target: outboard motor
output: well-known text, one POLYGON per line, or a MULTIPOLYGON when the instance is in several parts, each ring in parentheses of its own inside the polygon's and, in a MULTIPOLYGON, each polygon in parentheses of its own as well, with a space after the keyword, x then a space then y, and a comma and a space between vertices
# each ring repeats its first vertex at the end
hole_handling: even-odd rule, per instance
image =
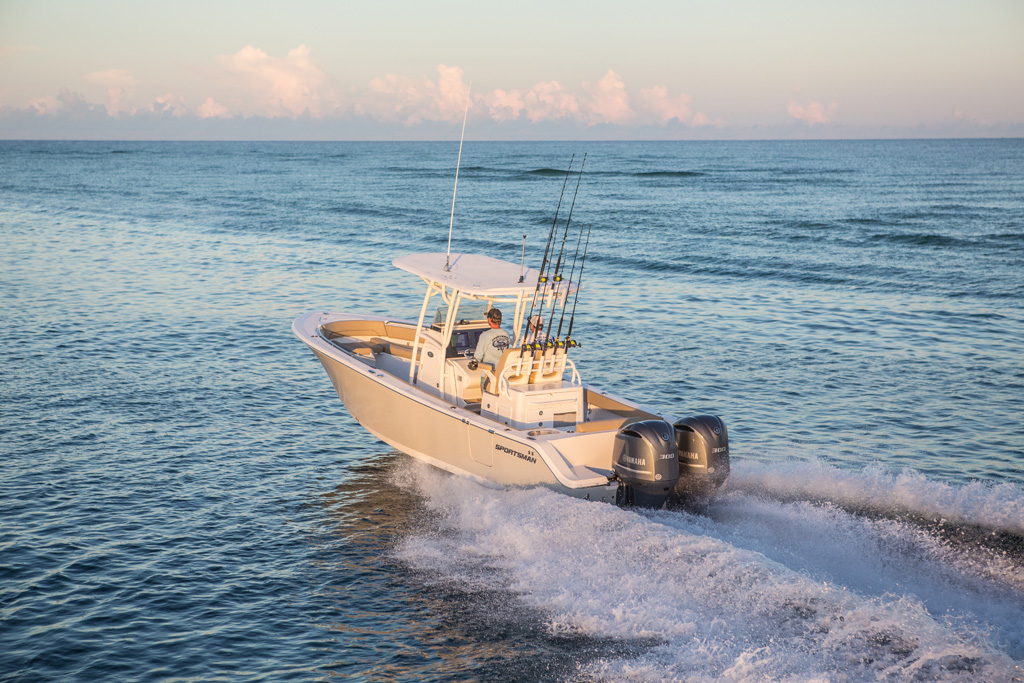
POLYGON ((646 420, 629 424, 623 427, 616 436, 613 454, 613 468, 620 482, 616 495, 617 505, 660 508, 676 485, 679 475, 679 462, 673 426, 663 420, 646 420))
POLYGON ((723 421, 718 417, 710 414, 681 419, 674 424, 680 474, 674 493, 677 498, 683 500, 710 495, 726 481, 730 471, 729 451, 727 431, 723 421))

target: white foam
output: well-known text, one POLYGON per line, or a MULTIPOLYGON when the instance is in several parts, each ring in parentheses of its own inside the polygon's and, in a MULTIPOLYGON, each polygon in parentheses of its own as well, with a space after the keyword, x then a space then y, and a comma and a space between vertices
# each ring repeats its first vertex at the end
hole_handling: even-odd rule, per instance
POLYGON ((944 623, 965 630, 985 630, 987 640, 1009 655, 1024 659, 1024 571, 1019 554, 1015 558, 1000 549, 952 542, 917 524, 896 519, 858 516, 829 504, 813 504, 803 501, 781 502, 734 491, 720 497, 709 507, 710 517, 687 515, 667 515, 664 523, 718 538, 738 547, 755 551, 815 580, 841 586, 866 597, 906 596, 920 601, 928 613, 942 619, 944 623))
MULTIPOLYGON (((400 483, 419 492, 438 519, 436 531, 407 538, 397 552, 404 561, 457 580, 491 583, 495 589, 514 589, 526 604, 546 614, 550 631, 627 639, 651 639, 658 644, 631 658, 611 658, 586 665, 583 675, 618 681, 713 681, 1008 680, 1021 670, 984 629, 934 616, 914 593, 870 595, 839 585, 795 562, 795 567, 715 534, 718 522, 685 513, 660 512, 643 515, 608 505, 579 501, 541 489, 495 491, 419 466, 411 466, 400 483)), ((809 546, 811 555, 830 552, 829 532, 837 527, 825 517, 809 524, 821 538, 809 546)))
POLYGON ((826 500, 840 506, 912 514, 930 519, 960 523, 1024 536, 1024 491, 1013 485, 972 482, 957 486, 931 480, 920 473, 909 469, 895 473, 876 467, 868 467, 861 470, 843 470, 815 460, 785 463, 763 463, 744 461, 734 463, 729 481, 730 489, 762 493, 775 498, 800 498, 812 500, 826 500))

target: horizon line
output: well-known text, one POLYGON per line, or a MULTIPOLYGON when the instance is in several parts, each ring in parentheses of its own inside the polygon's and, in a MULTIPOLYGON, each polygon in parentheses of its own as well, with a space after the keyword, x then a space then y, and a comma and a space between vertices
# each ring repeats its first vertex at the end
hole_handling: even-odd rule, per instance
MULTIPOLYGON (((738 142, 876 142, 923 141, 1024 140, 1024 136, 980 136, 889 137, 856 137, 758 138, 708 138, 692 139, 670 138, 625 138, 603 139, 572 138, 558 139, 483 139, 470 141, 476 143, 602 143, 657 142, 688 143, 738 142)), ((189 143, 207 142, 238 143, 387 143, 395 144, 410 143, 425 143, 448 144, 454 140, 426 139, 323 139, 288 138, 259 139, 253 138, 238 139, 190 138, 57 138, 0 138, 0 142, 91 142, 152 143, 156 142, 189 143)))

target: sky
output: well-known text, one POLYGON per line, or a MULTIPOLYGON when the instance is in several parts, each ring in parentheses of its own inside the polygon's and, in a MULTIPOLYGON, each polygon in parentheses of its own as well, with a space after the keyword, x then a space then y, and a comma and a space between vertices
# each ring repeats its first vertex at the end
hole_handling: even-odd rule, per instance
POLYGON ((149 139, 448 140, 458 137, 468 103, 467 139, 825 139, 1024 136, 1024 0, 828 0, 520 1, 516 3, 432 1, 258 0, 176 0, 172 3, 108 0, 0 0, 0 139, 149 139))

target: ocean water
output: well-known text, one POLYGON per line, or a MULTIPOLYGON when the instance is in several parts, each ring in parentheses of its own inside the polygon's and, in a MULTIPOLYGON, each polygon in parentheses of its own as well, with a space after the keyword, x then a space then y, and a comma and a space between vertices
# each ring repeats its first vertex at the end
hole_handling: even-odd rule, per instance
POLYGON ((0 681, 1024 681, 1024 140, 801 142, 488 143, 469 140, 463 149, 452 248, 518 261, 525 233, 528 262, 539 264, 570 156, 588 155, 571 227, 593 225, 574 334, 583 344, 574 357, 586 381, 673 414, 718 413, 730 428, 733 473, 721 495, 701 507, 640 512, 575 500, 541 489, 490 490, 419 464, 373 438, 348 416, 318 362, 290 332, 292 318, 315 308, 415 317, 423 294, 417 280, 389 265, 400 254, 445 250, 457 143, 222 143, 0 142, 0 681))

